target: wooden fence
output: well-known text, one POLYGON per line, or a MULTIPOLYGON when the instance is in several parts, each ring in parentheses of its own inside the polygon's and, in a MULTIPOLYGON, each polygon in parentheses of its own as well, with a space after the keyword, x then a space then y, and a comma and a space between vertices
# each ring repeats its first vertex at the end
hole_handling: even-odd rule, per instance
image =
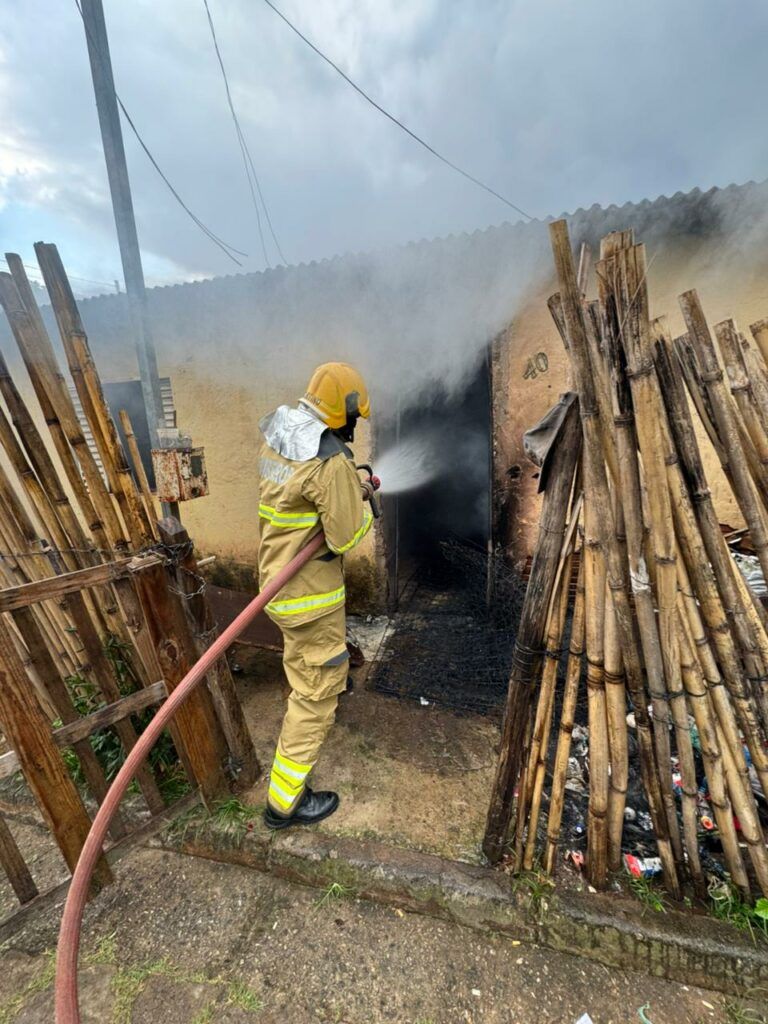
MULTIPOLYGON (((18 386, 0 352, 0 483, 0 726, 8 748, 0 757, 0 782, 20 770, 70 870, 74 867, 91 823, 87 807, 102 802, 116 767, 98 756, 91 738, 109 733, 118 763, 135 744, 145 717, 175 688, 216 634, 188 535, 176 518, 158 519, 125 411, 120 412, 132 459, 122 450, 64 269, 55 246, 39 243, 35 248, 54 311, 68 367, 100 459, 100 466, 89 447, 19 256, 6 254, 10 273, 0 273, 0 299, 32 387, 18 386), (38 407, 22 395, 31 389, 38 407)), ((249 786, 260 770, 226 661, 222 658, 203 685, 189 698, 169 728, 179 765, 191 790, 208 803, 235 785, 249 786)), ((145 762, 134 779, 144 810, 116 816, 109 831, 112 848, 145 833, 170 814, 159 769, 145 762)), ((6 823, 0 815, 0 863, 22 905, 38 897, 36 882, 6 823)), ((112 877, 106 855, 96 876, 102 885, 112 877)))

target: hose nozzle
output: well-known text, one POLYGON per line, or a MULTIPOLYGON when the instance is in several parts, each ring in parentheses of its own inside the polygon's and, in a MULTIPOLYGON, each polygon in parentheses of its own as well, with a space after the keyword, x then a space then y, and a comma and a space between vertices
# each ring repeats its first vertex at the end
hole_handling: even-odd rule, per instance
POLYGON ((360 464, 355 466, 358 472, 363 472, 367 474, 360 482, 363 493, 363 499, 370 503, 372 513, 375 518, 380 518, 382 513, 381 506, 375 495, 381 486, 381 479, 373 473, 372 467, 368 464, 360 464))

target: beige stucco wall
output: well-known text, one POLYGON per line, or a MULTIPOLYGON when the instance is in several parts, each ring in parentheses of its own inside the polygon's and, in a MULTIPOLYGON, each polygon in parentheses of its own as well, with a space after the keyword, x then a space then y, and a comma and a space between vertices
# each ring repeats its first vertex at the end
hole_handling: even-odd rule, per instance
MULTIPOLYGON (((495 390, 494 399, 496 486, 513 488, 511 523, 506 541, 512 560, 519 564, 534 547, 541 503, 537 491, 538 469, 525 458, 522 445, 523 432, 537 422, 568 386, 568 359, 545 302, 556 289, 553 279, 530 296, 496 347, 494 364, 495 390), (544 352, 548 365, 547 371, 525 378, 529 361, 544 352), (510 481, 508 469, 518 465, 521 472, 515 483, 510 481)), ((649 291, 652 317, 666 315, 674 336, 685 332, 677 296, 690 288, 697 288, 711 326, 730 315, 747 334, 749 325, 768 314, 768 253, 750 246, 740 250, 737 239, 726 245, 719 239, 670 237, 649 247, 649 291)), ((699 438, 709 482, 720 521, 740 526, 742 517, 712 447, 701 428, 699 438)), ((593 271, 587 297, 596 297, 593 271)))

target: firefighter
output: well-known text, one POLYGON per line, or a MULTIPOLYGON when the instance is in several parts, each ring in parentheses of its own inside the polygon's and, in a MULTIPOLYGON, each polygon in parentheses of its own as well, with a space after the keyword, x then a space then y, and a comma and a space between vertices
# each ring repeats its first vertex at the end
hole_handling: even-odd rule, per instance
POLYGON ((353 441, 356 420, 370 416, 368 392, 360 375, 346 363, 327 363, 317 368, 298 407, 281 406, 259 423, 265 439, 259 455, 260 497, 259 509, 260 527, 259 574, 262 588, 284 567, 319 530, 324 531, 325 545, 282 589, 265 609, 281 630, 284 641, 283 663, 290 693, 270 777, 265 823, 272 829, 319 822, 334 812, 340 800, 335 792, 314 792, 306 782, 335 716, 338 697, 346 689, 348 675, 343 558, 369 531, 373 518, 347 442, 353 441))

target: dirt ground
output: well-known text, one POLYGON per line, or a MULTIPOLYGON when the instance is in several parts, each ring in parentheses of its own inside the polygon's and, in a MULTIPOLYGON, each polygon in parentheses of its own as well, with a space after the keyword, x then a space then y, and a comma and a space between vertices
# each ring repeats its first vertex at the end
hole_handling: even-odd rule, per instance
MULTIPOLYGON (((190 858, 171 851, 143 849, 119 864, 117 881, 92 902, 86 914, 81 980, 82 1020, 88 1024, 386 1024, 573 1024, 586 1012, 596 1024, 622 1024, 640 1021, 637 1009, 648 1004, 645 1015, 652 1024, 734 1024, 756 1018, 738 1016, 744 1009, 704 991, 593 964, 579 959, 358 900, 352 893, 323 894, 243 868, 190 858)), ((0 1023, 5 1024, 49 1024, 52 1020, 53 949, 60 906, 32 920, 3 952, 0 979, 0 1023)))
MULTIPOLYGON (((380 838, 387 842, 466 861, 477 862, 495 761, 498 726, 493 720, 478 715, 458 714, 431 705, 423 706, 368 691, 365 687, 366 666, 353 671, 354 691, 341 697, 336 723, 324 746, 314 773, 314 788, 334 788, 341 796, 340 809, 319 828, 337 835, 380 838)), ((240 647, 235 655, 243 670, 236 680, 259 756, 265 767, 271 762, 283 712, 282 677, 279 654, 240 647)), ((266 801, 266 778, 242 799, 258 807, 266 801)))

